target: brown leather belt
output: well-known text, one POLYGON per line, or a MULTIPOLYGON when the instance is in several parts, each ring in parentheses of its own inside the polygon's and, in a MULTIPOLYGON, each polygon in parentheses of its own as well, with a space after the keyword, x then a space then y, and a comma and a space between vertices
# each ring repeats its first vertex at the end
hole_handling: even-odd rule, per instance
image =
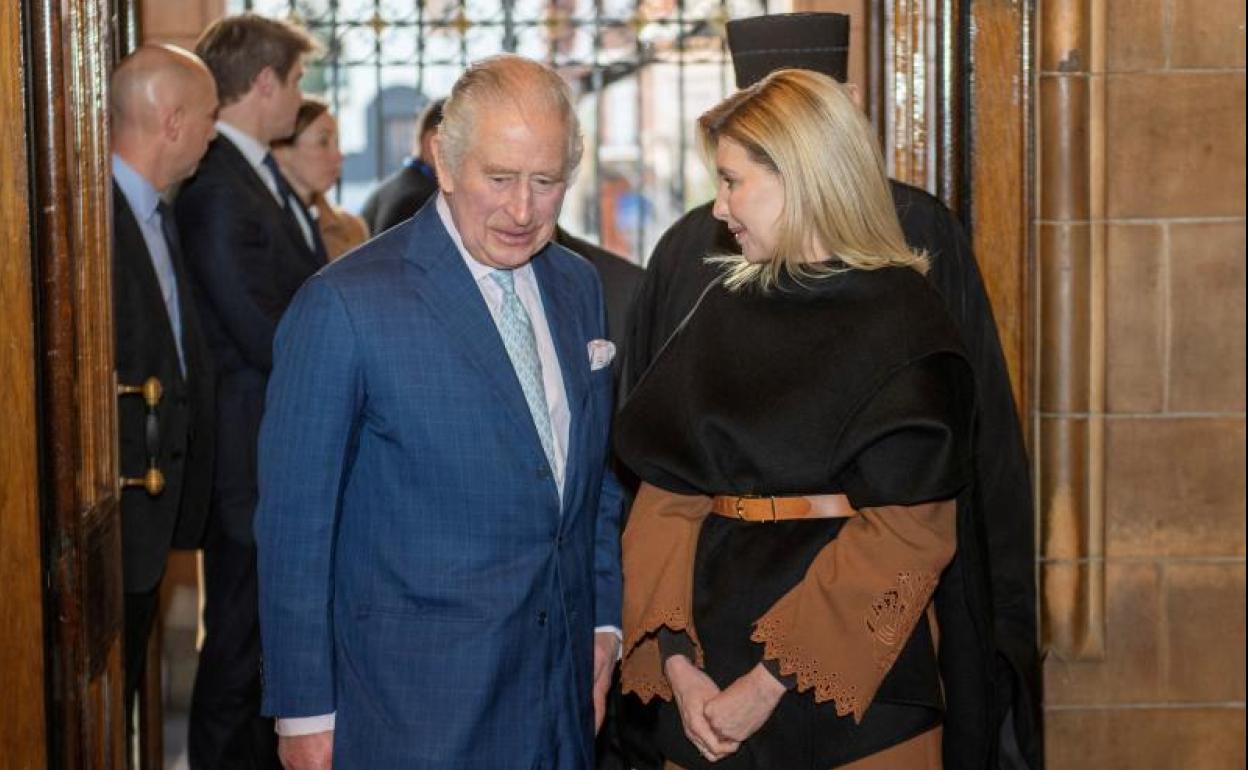
POLYGON ((718 515, 753 522, 772 522, 784 520, 851 517, 857 514, 845 495, 819 495, 782 497, 762 496, 713 496, 711 511, 718 515))

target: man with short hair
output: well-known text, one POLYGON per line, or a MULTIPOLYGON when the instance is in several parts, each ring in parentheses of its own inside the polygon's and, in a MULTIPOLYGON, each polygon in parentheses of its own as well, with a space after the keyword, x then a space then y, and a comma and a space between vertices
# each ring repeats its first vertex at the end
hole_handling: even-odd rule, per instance
MULTIPOLYGON (((993 756, 999 748, 1014 766, 1042 767, 1039 697, 1039 660, 1036 642, 1034 562, 1034 513, 1027 455, 992 311, 971 247, 957 220, 941 202, 924 191, 892 179, 891 192, 908 245, 926 251, 932 263, 928 275, 961 332, 976 375, 978 412, 975 433, 975 501, 959 502, 959 554, 936 596, 937 613, 942 611, 942 675, 983 690, 998 708, 992 715, 964 714, 954 722, 980 726, 973 736, 945 732, 946 767, 961 767, 965 756, 993 756), (993 627, 982 633, 978 624, 990 617, 993 627), (980 647, 996 654, 979 655, 980 647)), ((633 387, 721 269, 703 260, 707 254, 735 252, 734 238, 706 204, 690 210, 662 236, 655 248, 630 315, 630 329, 624 334, 623 393, 633 387)), ((850 18, 833 12, 767 15, 728 22, 727 35, 738 87, 745 89, 779 68, 807 68, 846 82, 850 18)), ((625 698, 620 733, 642 766, 654 758, 644 756, 649 713, 625 698)), ((950 701, 950 711, 961 709, 963 704, 950 701)))
POLYGON ((580 770, 593 763, 593 737, 619 650, 621 583, 619 559, 620 489, 607 468, 613 384, 601 289, 591 265, 550 241, 570 176, 582 154, 580 132, 568 88, 550 68, 519 56, 499 56, 472 64, 453 88, 433 150, 441 193, 415 215, 319 273, 300 291, 279 328, 260 444, 260 503, 256 518, 265 663, 264 711, 277 717, 287 770, 336 767, 388 770, 532 768, 580 770))
POLYGON ((444 99, 435 99, 428 103, 420 115, 413 154, 404 159, 402 168, 383 180, 368 196, 361 213, 372 235, 376 235, 409 218, 437 193, 438 187, 433 162, 432 143, 442 119, 444 99))
POLYGON ((252 522, 257 497, 255 447, 272 358, 271 347, 277 324, 298 287, 326 261, 315 222, 280 173, 269 151, 270 142, 292 134, 301 99, 302 58, 315 49, 315 43, 301 28, 249 13, 217 21, 202 34, 195 49, 214 75, 220 100, 217 134, 197 173, 183 188, 176 203, 177 219, 184 238, 192 282, 219 372, 216 473, 203 559, 205 636, 193 691, 188 751, 194 770, 278 767, 272 721, 260 718, 260 648, 252 522))
POLYGON ((217 104, 215 84, 208 69, 195 55, 174 46, 143 45, 121 61, 110 79, 110 130, 113 182, 113 293, 116 370, 119 382, 136 386, 155 376, 163 391, 155 410, 157 433, 148 432, 148 407, 138 395, 122 397, 118 405, 121 475, 140 478, 153 458, 164 479, 163 489, 153 494, 141 488, 125 487, 121 496, 125 633, 124 664, 127 719, 143 672, 149 637, 158 613, 160 585, 171 548, 192 549, 200 547, 207 517, 213 469, 215 384, 211 359, 191 295, 173 213, 160 196, 194 172, 213 135, 217 104))
MULTIPOLYGON (((442 119, 443 98, 430 103, 422 113, 419 122, 419 140, 416 154, 405 159, 402 168, 381 182, 364 203, 362 214, 372 234, 376 235, 413 216, 437 191, 437 181, 433 166, 432 143, 442 119)), ((597 270, 603 285, 611 340, 618 346, 627 323, 627 311, 642 277, 642 270, 630 261, 557 227, 554 238, 555 242, 587 259, 597 270)))

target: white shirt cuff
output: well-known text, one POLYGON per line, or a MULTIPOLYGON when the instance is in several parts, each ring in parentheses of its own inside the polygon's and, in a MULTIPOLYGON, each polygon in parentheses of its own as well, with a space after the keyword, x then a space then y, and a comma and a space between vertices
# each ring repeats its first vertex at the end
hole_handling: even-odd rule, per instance
POLYGON ((335 730, 336 712, 330 714, 297 718, 280 718, 276 720, 275 730, 278 735, 290 737, 307 735, 335 730))
POLYGON ((617 627, 609 625, 595 627, 594 632, 597 633, 613 633, 620 642, 620 646, 617 650, 617 663, 622 657, 622 644, 623 638, 621 629, 617 627))

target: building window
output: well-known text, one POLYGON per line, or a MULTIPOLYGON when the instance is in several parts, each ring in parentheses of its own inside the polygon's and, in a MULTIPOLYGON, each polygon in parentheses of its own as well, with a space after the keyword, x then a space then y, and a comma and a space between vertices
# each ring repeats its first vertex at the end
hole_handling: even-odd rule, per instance
POLYGON ((337 202, 357 212, 374 184, 397 169, 411 150, 416 117, 428 100, 444 96, 469 62, 500 52, 513 52, 546 62, 557 69, 572 86, 585 139, 585 155, 565 201, 561 225, 641 264, 663 231, 687 209, 713 197, 713 180, 697 151, 693 121, 734 87, 723 35, 727 19, 789 10, 766 0, 228 0, 229 12, 250 10, 299 22, 323 43, 327 54, 305 74, 304 89, 328 98, 339 120, 344 165, 337 202))

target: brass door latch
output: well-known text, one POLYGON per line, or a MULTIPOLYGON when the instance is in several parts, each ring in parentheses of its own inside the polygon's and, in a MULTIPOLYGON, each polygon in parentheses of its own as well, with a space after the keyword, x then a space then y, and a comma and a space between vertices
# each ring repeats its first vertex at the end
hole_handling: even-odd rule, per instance
POLYGON ((145 441, 147 452, 147 471, 140 477, 121 477, 118 482, 121 488, 142 488, 152 497, 160 495, 165 485, 165 476, 157 466, 159 447, 159 420, 156 410, 163 397, 163 386, 159 379, 153 376, 148 378, 140 385, 117 385, 117 397, 141 396, 146 406, 145 425, 145 441))

